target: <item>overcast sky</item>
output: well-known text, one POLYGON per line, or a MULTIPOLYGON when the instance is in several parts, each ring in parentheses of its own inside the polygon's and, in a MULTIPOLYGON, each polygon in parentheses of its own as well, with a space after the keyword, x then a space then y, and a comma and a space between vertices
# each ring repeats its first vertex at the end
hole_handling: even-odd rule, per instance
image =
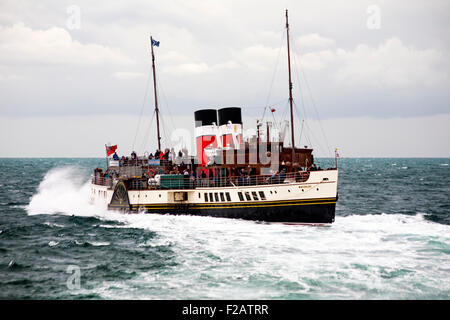
POLYGON ((287 105, 288 97, 284 10, 289 9, 295 111, 298 129, 306 117, 305 134, 299 145, 311 144, 321 156, 338 146, 342 156, 397 156, 450 157, 450 2, 442 0, 426 1, 344 1, 333 0, 297 1, 192 0, 166 1, 2 1, 0 5, 0 156, 104 156, 104 143, 119 144, 119 153, 129 153, 133 147, 140 153, 146 150, 154 151, 157 142, 152 129, 148 131, 154 106, 152 82, 148 81, 151 70, 150 34, 161 44, 155 47, 159 98, 165 126, 163 137, 166 146, 175 129, 193 130, 193 111, 206 107, 242 106, 246 128, 253 127, 267 105, 274 106, 277 120, 288 119, 287 105), (144 117, 139 121, 142 109, 144 117))

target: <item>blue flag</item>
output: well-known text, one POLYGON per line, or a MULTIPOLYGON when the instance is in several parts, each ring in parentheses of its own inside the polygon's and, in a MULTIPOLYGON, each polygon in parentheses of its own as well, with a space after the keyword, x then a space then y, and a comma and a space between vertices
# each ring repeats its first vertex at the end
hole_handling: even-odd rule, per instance
POLYGON ((153 39, 152 40, 152 46, 156 46, 159 47, 160 42, 153 39))

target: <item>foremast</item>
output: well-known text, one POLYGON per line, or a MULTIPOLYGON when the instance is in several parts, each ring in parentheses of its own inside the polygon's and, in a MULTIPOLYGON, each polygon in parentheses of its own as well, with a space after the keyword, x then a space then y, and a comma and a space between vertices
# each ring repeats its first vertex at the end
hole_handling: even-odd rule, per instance
POLYGON ((152 60, 153 80, 154 90, 155 110, 156 116, 157 132, 157 136, 158 150, 161 150, 161 139, 159 125, 159 112, 157 95, 156 82, 155 60, 154 52, 153 48, 154 44, 154 42, 152 36, 150 37, 151 41, 151 48, 152 60))

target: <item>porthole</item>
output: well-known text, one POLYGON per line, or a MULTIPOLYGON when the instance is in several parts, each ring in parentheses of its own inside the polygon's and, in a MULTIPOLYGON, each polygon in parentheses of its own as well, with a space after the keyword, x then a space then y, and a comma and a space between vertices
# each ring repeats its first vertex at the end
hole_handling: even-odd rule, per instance
POLYGON ((290 192, 289 188, 288 191, 289 192, 290 192))
POLYGON ((159 194, 159 197, 161 197, 161 194, 159 194))
POLYGON ((316 188, 317 191, 319 191, 319 188, 316 188))

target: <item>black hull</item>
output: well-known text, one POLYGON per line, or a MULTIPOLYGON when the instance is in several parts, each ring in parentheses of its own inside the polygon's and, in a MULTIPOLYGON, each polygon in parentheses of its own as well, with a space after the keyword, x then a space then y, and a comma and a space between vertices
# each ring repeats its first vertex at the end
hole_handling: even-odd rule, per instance
POLYGON ((203 208, 199 209, 193 208, 189 208, 188 205, 178 205, 171 208, 153 208, 143 205, 132 206, 130 212, 137 212, 142 210, 146 213, 157 214, 191 215, 241 219, 248 220, 272 222, 293 223, 322 224, 329 224, 334 222, 335 216, 335 202, 324 201, 324 203, 304 204, 299 205, 297 204, 290 205, 286 204, 281 205, 259 206, 239 206, 239 205, 216 208, 203 208))

